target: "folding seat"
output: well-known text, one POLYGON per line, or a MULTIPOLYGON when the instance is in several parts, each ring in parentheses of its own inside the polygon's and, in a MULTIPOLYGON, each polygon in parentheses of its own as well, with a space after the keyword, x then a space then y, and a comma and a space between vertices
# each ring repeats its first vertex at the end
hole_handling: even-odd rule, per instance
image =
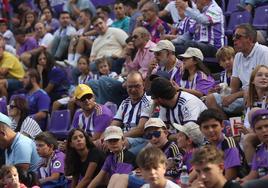
POLYGON ((229 22, 225 31, 225 34, 228 35, 232 35, 236 26, 241 24, 243 23, 247 23, 251 24, 252 22, 252 18, 251 13, 250 13, 247 11, 239 11, 231 13, 229 22))
POLYGON ((240 0, 229 0, 229 2, 228 2, 226 10, 224 14, 228 16, 232 13, 236 11, 238 11, 237 6, 240 2, 240 0))
POLYGON ((264 5, 266 6, 261 6, 256 8, 255 11, 255 12, 252 25, 257 29, 261 30, 265 30, 268 29, 268 5, 264 5))

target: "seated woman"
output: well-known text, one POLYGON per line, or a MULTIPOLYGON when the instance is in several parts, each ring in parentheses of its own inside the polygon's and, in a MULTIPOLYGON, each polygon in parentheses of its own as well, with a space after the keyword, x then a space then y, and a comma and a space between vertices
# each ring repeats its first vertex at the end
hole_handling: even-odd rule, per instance
POLYGON ((22 96, 15 96, 10 102, 8 112, 10 118, 11 116, 12 122, 12 127, 15 131, 16 132, 20 132, 27 136, 28 136, 31 138, 35 138, 35 136, 42 132, 42 131, 38 123, 28 115, 28 106, 26 98, 25 98, 22 96))
POLYGON ((182 90, 190 93, 198 97, 201 97, 208 94, 209 89, 213 87, 215 85, 215 81, 210 75, 210 73, 208 69, 203 63, 204 56, 200 50, 196 48, 189 47, 185 52, 184 54, 179 55, 179 57, 181 57, 183 61, 183 68, 184 70, 181 76, 181 79, 179 85, 182 90))
POLYGON ((47 52, 46 51, 42 51, 33 56, 32 59, 32 67, 36 69, 37 69, 38 72, 41 78, 41 80, 40 87, 44 89, 48 94, 50 97, 52 102, 53 102, 58 99, 68 96, 68 90, 70 85, 65 71, 59 67, 53 66, 55 65, 55 61, 53 57, 47 52))

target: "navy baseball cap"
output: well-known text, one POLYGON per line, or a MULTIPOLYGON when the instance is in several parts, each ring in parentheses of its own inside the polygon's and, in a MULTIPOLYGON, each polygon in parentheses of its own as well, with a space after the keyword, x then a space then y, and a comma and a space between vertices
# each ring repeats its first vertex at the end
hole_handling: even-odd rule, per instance
POLYGON ((151 81, 158 77, 162 77, 168 79, 166 80, 170 80, 170 76, 168 72, 167 71, 163 71, 159 70, 157 72, 151 75, 150 74, 149 80, 151 81))
POLYGON ((254 128, 256 123, 260 120, 264 120, 268 119, 268 110, 266 109, 260 109, 256 110, 256 111, 252 113, 250 123, 252 128, 254 128))

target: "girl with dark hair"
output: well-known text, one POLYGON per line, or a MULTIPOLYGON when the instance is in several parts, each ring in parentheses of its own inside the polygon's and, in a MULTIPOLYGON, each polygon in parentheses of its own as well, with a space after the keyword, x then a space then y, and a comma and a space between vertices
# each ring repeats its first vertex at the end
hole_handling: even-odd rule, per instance
POLYGON ((68 136, 67 143, 65 163, 65 174, 69 176, 70 174, 73 178, 72 183, 72 188, 79 188, 86 187, 91 181, 99 172, 102 166, 105 159, 104 153, 96 148, 85 131, 79 128, 76 128, 71 130, 68 136))
POLYGON ((37 21, 37 16, 35 12, 33 11, 29 11, 25 13, 25 15, 22 20, 20 27, 24 29, 25 29, 26 33, 29 34, 33 34, 34 32, 34 27, 37 21))
POLYGON ((50 97, 52 102, 68 95, 68 90, 70 85, 67 76, 66 72, 59 67, 53 66, 55 65, 55 61, 53 57, 47 52, 46 51, 42 51, 38 53, 37 52, 36 56, 33 56, 33 67, 36 68, 39 74, 41 79, 40 83, 40 87, 44 89, 48 94, 50 97))
POLYGON ((53 16, 53 11, 50 7, 46 7, 42 9, 42 14, 41 19, 44 24, 47 31, 48 32, 49 32, 53 34, 60 26, 60 25, 59 21, 55 18, 53 16))
POLYGON ((27 101, 23 96, 15 96, 10 102, 8 112, 10 118, 11 116, 12 122, 12 128, 13 128, 15 132, 20 132, 27 136, 28 136, 31 138, 35 138, 35 136, 42 132, 41 128, 40 127, 36 121, 29 116, 28 115, 28 110, 29 112, 27 101))
POLYGON ((201 97, 208 94, 209 89, 210 89, 215 86, 215 81, 210 75, 210 73, 208 69, 203 63, 203 58, 204 58, 202 53, 199 49, 190 47, 185 51, 185 53, 180 55, 183 61, 183 68, 184 70, 179 84, 181 89, 194 95, 198 97, 201 97))

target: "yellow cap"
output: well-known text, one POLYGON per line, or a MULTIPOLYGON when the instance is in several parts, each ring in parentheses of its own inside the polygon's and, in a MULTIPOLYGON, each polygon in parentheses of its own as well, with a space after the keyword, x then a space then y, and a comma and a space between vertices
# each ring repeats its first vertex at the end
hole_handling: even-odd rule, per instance
POLYGON ((89 94, 95 95, 94 94, 92 90, 88 85, 84 84, 80 84, 75 88, 74 95, 76 99, 81 99, 84 95, 89 94))

